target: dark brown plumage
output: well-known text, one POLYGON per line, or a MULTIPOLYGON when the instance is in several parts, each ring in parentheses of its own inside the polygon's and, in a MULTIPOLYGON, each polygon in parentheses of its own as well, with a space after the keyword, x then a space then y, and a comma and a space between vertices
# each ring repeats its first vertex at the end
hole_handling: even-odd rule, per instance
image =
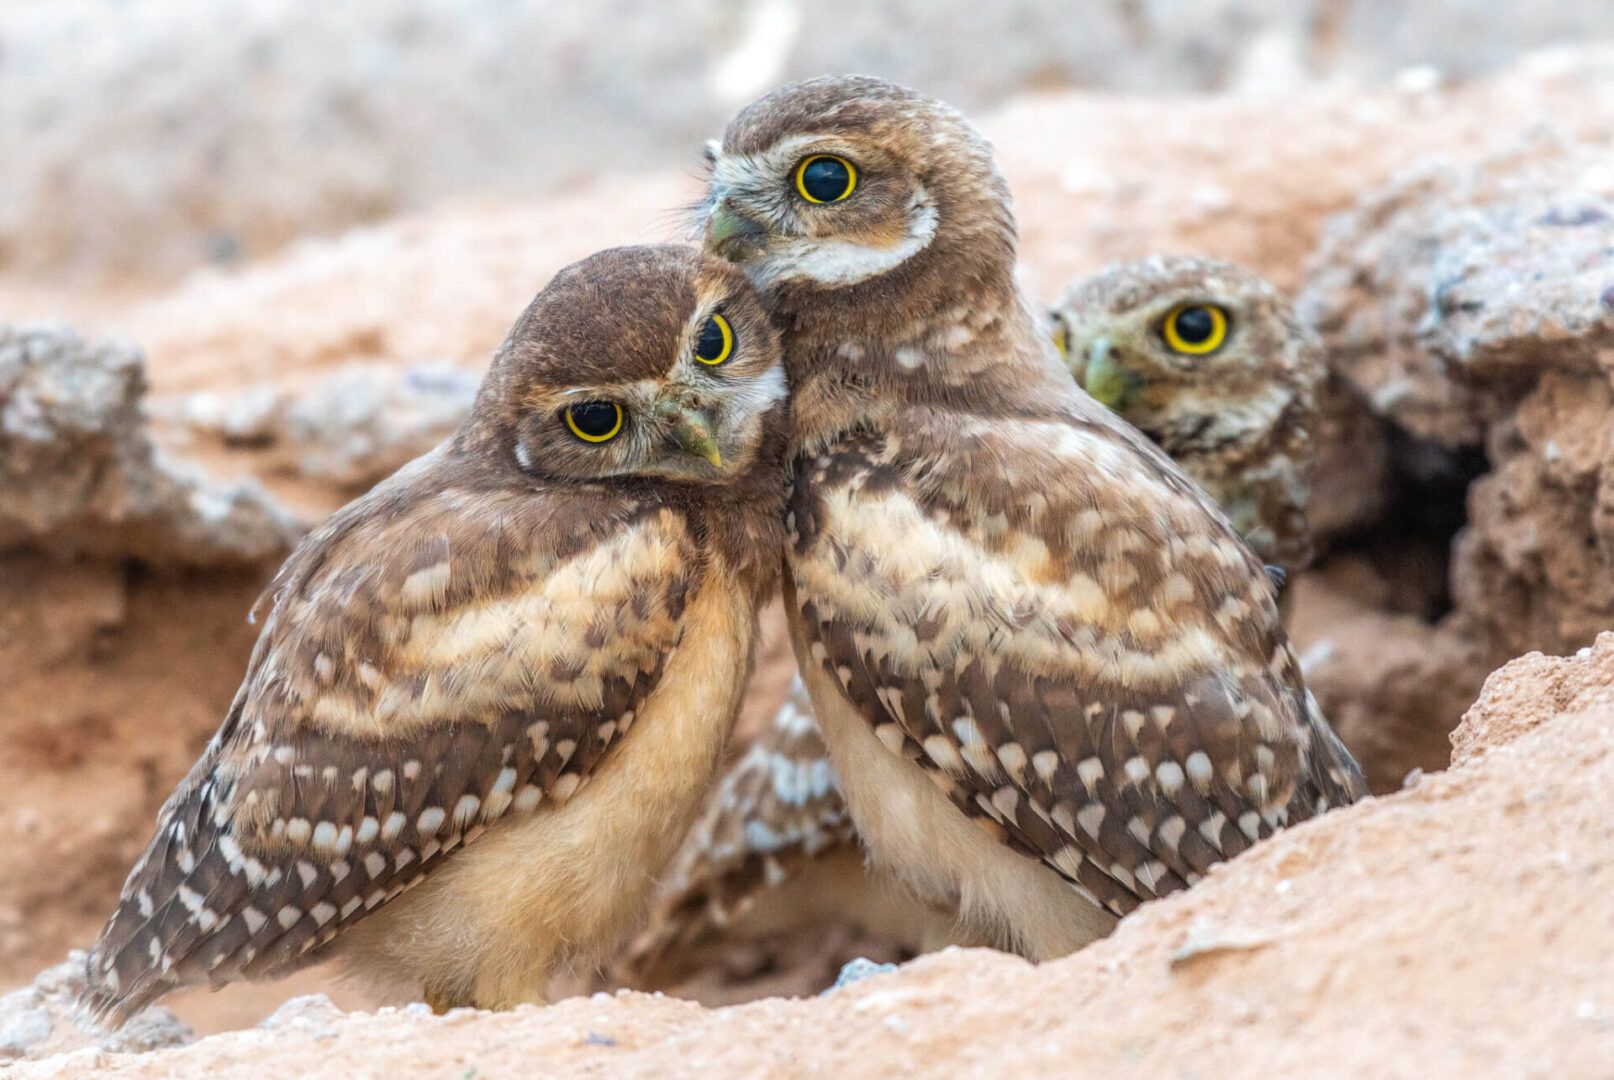
POLYGON ((785 593, 799 660, 858 829, 875 859, 927 896, 957 905, 966 923, 1035 958, 1059 955, 1093 938, 1140 901, 1176 890, 1273 830, 1365 794, 1358 769, 1310 700, 1283 635, 1269 578, 1212 502, 1159 449, 1076 389, 1014 284, 1015 234, 1005 186, 984 143, 954 110, 880 79, 825 78, 779 90, 739 113, 714 156, 707 245, 745 268, 781 326, 792 393, 794 483, 785 593), (827 154, 858 178, 849 196, 813 200, 799 190, 806 163, 827 154))
POLYGON ((470 419, 454 437, 338 513, 301 543, 264 595, 269 612, 243 684, 217 736, 162 810, 156 838, 129 877, 121 902, 88 960, 88 1004, 119 1021, 177 985, 281 974, 313 958, 343 957, 367 976, 445 1005, 503 1006, 542 997, 557 966, 604 956, 636 927, 655 876, 689 825, 712 778, 749 667, 756 606, 774 588, 780 531, 783 383, 776 337, 741 274, 680 247, 605 251, 565 270, 531 304, 497 354, 470 419), (620 404, 618 433, 590 443, 566 421, 585 400, 620 404), (718 366, 696 359, 709 320, 726 318, 733 350, 718 366))

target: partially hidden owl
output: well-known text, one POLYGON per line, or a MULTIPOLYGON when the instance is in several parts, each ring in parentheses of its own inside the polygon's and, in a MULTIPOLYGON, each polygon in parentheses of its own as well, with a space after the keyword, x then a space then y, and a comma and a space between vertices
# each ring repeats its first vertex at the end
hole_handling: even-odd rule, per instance
POLYGON ((279 975, 310 961, 337 958, 380 987, 424 995, 434 1006, 500 1007, 543 998, 555 969, 609 955, 640 923, 655 880, 690 826, 712 781, 750 668, 757 608, 776 586, 782 532, 785 381, 777 337, 744 276, 728 264, 676 246, 610 249, 563 270, 533 301, 496 354, 468 420, 451 438, 330 518, 297 548, 264 595, 269 611, 242 685, 217 735, 161 811, 156 836, 129 876, 119 905, 87 961, 87 1004, 119 1022, 175 986, 279 975))
MULTIPOLYGON (((1143 430, 1216 499, 1258 558, 1291 572, 1300 568, 1311 547, 1305 512, 1314 460, 1312 435, 1318 390, 1325 373, 1320 344, 1273 286, 1239 266, 1205 257, 1165 256, 1115 264, 1066 290, 1046 316, 1050 334, 1079 385, 1143 430)), ((760 897, 787 884, 807 863, 855 856, 860 846, 804 688, 798 679, 778 716, 730 767, 675 861, 668 888, 656 907, 651 930, 634 944, 631 972, 654 983, 662 970, 676 970, 674 953, 714 941, 760 897)), ((901 935, 910 947, 936 936, 932 912, 914 908, 907 919, 921 930, 901 935)), ((844 874, 841 891, 849 903, 870 886, 844 874)))
POLYGON ((1273 583, 1218 508, 1158 447, 1078 389, 1015 284, 1016 233, 1007 190, 986 144, 954 109, 879 79, 834 76, 785 87, 741 110, 712 152, 706 245, 744 268, 781 328, 791 392, 792 478, 784 591, 798 660, 856 828, 875 863, 933 902, 957 907, 963 925, 1035 960, 1064 954, 1103 933, 1139 902, 1178 890, 1271 832, 1365 795, 1360 770, 1318 712, 1280 625, 1273 583))
POLYGON ((1050 311, 1051 333, 1079 386, 1145 433, 1213 497, 1258 558, 1292 573, 1304 566, 1312 552, 1307 512, 1316 455, 1319 397, 1326 374, 1320 339, 1300 321, 1283 295, 1259 277, 1230 263, 1195 257, 1165 256, 1113 265, 1067 290, 1050 311))

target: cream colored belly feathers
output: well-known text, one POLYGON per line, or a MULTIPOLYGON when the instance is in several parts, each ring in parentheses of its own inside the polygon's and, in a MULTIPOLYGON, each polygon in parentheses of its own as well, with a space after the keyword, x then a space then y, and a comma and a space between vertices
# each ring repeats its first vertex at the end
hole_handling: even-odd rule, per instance
POLYGON ((633 731, 580 791, 562 806, 496 826, 440 872, 340 938, 337 954, 406 987, 425 985, 443 1001, 472 1001, 489 1008, 543 1000, 550 975, 601 961, 639 928, 656 881, 652 869, 664 866, 690 826, 713 779, 749 665, 755 618, 742 597, 719 588, 697 596, 685 614, 685 636, 666 664, 659 692, 638 712, 633 731))

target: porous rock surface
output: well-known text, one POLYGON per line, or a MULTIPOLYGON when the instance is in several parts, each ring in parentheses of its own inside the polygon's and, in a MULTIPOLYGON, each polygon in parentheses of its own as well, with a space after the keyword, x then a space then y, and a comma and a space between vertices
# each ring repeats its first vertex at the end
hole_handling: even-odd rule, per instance
POLYGON ((186 565, 254 564, 286 551, 299 529, 252 481, 218 484, 162 456, 152 444, 140 406, 145 387, 142 356, 137 348, 113 342, 88 343, 70 329, 56 326, 0 324, 0 551, 28 547, 61 555, 128 556, 186 565))
POLYGON ((75 950, 68 959, 40 973, 30 985, 0 996, 0 1064, 22 1058, 44 1058, 91 1043, 107 1051, 133 1053, 186 1044, 194 1039, 194 1033, 165 1008, 160 1006, 149 1008, 115 1032, 95 1032, 77 1006, 77 996, 85 986, 84 953, 75 950))
POLYGON ((158 403, 163 418, 181 427, 181 434, 170 433, 182 446, 194 446, 187 437, 254 452, 254 470, 290 474, 360 493, 450 436, 467 416, 481 380, 477 374, 446 363, 418 364, 399 369, 386 364, 348 364, 304 387, 292 390, 269 382, 230 391, 202 390, 158 403))
MULTIPOLYGON (((1453 540, 1447 581, 1451 610, 1434 625, 1369 614, 1361 625, 1366 650, 1338 649, 1308 667, 1308 675, 1349 742, 1354 731, 1399 744, 1398 770, 1439 765, 1434 755, 1419 757, 1435 718, 1473 695, 1485 671, 1526 650, 1571 652, 1614 624, 1614 147, 1605 141, 1577 142, 1538 132, 1477 163, 1432 162, 1403 175, 1330 223, 1299 304, 1322 333, 1335 371, 1392 433, 1392 467, 1406 477, 1468 459, 1479 474, 1466 493, 1466 522, 1453 540)), ((1416 491, 1405 498, 1397 512, 1417 516, 1416 491)))

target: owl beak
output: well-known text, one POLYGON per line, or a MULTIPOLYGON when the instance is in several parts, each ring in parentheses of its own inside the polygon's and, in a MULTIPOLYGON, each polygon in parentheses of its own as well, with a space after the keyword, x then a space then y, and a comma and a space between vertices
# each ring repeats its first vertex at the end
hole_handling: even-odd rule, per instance
POLYGON ((1098 402, 1113 410, 1119 410, 1133 390, 1137 388, 1138 380, 1119 360, 1108 338, 1102 336, 1092 340, 1084 351, 1083 362, 1073 371, 1084 390, 1098 402))
POLYGON ((764 226, 733 210, 726 199, 719 199, 708 217, 705 235, 705 248, 707 252, 737 261, 761 247, 767 231, 764 226))
POLYGON ((711 419, 705 412, 692 406, 671 402, 662 402, 656 411, 667 424, 672 441, 684 452, 707 462, 717 469, 722 469, 724 464, 720 449, 712 431, 711 419))

